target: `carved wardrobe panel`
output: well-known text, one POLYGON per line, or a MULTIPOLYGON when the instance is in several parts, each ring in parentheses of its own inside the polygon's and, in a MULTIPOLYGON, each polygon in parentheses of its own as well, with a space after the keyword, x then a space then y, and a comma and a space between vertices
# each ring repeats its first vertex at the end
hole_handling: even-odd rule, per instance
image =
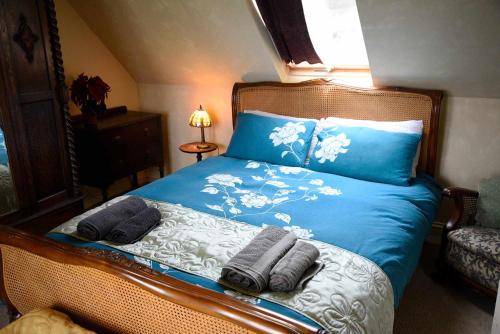
POLYGON ((81 199, 75 167, 72 133, 69 119, 67 89, 65 85, 55 9, 54 0, 0 0, 0 115, 2 123, 2 129, 8 154, 8 166, 11 173, 17 203, 14 210, 0 217, 0 223, 16 225, 31 230, 42 232, 73 215, 81 210, 81 199))

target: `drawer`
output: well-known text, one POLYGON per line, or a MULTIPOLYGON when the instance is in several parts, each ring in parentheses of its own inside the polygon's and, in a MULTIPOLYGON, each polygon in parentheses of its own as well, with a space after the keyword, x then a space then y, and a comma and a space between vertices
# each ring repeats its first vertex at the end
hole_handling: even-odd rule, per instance
POLYGON ((125 130, 125 128, 118 128, 116 129, 112 129, 105 131, 100 134, 100 142, 107 165, 113 177, 122 177, 131 174, 131 167, 129 163, 129 157, 130 153, 128 149, 133 142, 133 138, 125 130))
POLYGON ((136 124, 132 126, 127 127, 127 132, 129 136, 133 137, 133 142, 134 147, 138 148, 146 148, 149 144, 154 143, 158 143, 162 141, 161 134, 161 125, 158 119, 152 119, 150 120, 144 121, 136 124))
POLYGON ((134 142, 130 144, 130 148, 133 152, 129 157, 130 164, 138 171, 159 163, 162 159, 162 144, 161 131, 159 119, 154 119, 138 123, 131 132, 134 137, 134 142))
POLYGON ((102 146, 108 159, 108 164, 112 174, 116 177, 121 177, 129 175, 135 172, 157 164, 162 161, 161 125, 158 118, 156 118, 117 128, 109 129, 101 133, 101 140, 102 146))
MULTIPOLYGON (((159 117, 158 119, 154 119, 143 122, 139 124, 138 125, 139 132, 141 132, 143 137, 150 140, 156 141, 160 141, 162 140, 161 135, 161 125, 159 117)), ((140 136, 138 133, 138 137, 140 136)))
POLYGON ((149 167, 155 165, 159 165, 163 161, 162 156, 162 145, 158 142, 151 143, 142 150, 141 149, 140 153, 134 156, 134 160, 133 162, 138 171, 149 167))

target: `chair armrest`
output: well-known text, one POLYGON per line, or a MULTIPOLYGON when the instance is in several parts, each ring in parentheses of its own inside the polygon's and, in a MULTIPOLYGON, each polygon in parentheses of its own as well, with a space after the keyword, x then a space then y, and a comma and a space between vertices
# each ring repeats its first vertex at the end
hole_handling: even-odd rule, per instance
POLYGON ((443 195, 453 198, 468 196, 469 197, 478 198, 479 194, 477 191, 464 188, 456 187, 448 187, 444 189, 443 190, 443 195))
POLYGON ((450 217, 448 221, 443 228, 441 239, 440 256, 441 263, 444 263, 447 244, 448 242, 448 233, 458 228, 461 224, 468 225, 473 224, 477 210, 477 200, 480 194, 476 191, 457 187, 449 187, 444 189, 442 193, 444 197, 447 197, 453 199, 454 207, 450 217))
POLYGON ((477 210, 477 200, 480 194, 476 191, 457 187, 448 187, 443 190, 443 196, 446 197, 452 198, 454 202, 454 206, 453 211, 449 220, 446 224, 445 228, 448 232, 457 228, 461 224, 467 224, 473 223, 477 210))

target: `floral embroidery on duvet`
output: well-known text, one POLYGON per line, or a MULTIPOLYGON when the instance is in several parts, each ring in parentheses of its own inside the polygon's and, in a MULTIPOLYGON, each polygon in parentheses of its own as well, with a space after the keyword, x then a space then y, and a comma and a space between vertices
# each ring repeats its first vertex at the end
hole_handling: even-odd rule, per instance
POLYGON ((306 128, 303 122, 288 122, 282 127, 275 127, 269 136, 272 142, 275 147, 283 145, 288 148, 281 153, 281 158, 283 158, 289 154, 294 156, 295 159, 300 162, 302 160, 296 152, 294 148, 297 144, 302 147, 305 145, 305 141, 299 138, 299 135, 306 132, 306 128))
POLYGON ((289 225, 283 228, 293 231, 305 239, 313 236, 312 231, 293 225, 293 217, 284 209, 285 204, 303 201, 316 201, 322 196, 342 196, 342 190, 324 184, 324 179, 313 177, 316 173, 305 168, 273 165, 263 162, 249 161, 245 168, 255 170, 255 175, 245 179, 243 177, 229 174, 212 174, 205 178, 207 182, 201 192, 213 195, 214 200, 209 203, 205 203, 206 207, 214 211, 221 212, 224 217, 234 219, 245 216, 266 215, 289 225), (242 188, 243 183, 258 183, 250 190, 242 188), (293 175, 293 179, 289 177, 293 175), (293 185, 289 181, 293 181, 293 185))

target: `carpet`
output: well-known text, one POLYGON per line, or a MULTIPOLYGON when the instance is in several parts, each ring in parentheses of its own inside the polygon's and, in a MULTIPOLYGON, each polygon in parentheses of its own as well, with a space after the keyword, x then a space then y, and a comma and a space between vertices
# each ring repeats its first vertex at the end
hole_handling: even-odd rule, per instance
POLYGON ((495 301, 476 292, 459 282, 447 282, 443 284, 438 283, 432 278, 435 273, 435 264, 438 254, 438 246, 426 244, 424 248, 419 266, 406 289, 400 306, 396 311, 394 330, 394 334, 420 334, 424 333, 435 334, 487 334, 491 332, 495 301))

